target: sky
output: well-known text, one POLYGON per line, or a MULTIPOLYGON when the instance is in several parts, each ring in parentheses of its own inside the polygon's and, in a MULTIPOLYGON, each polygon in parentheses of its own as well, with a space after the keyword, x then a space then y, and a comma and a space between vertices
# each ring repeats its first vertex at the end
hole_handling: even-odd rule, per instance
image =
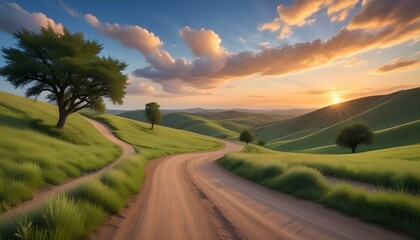
MULTIPOLYGON (((142 109, 146 103, 156 101, 165 109, 193 108, 197 107, 212 108, 284 109, 293 108, 318 108, 365 96, 384 94, 420 86, 420 5, 417 0, 292 0, 286 1, 262 0, 228 0, 196 1, 192 0, 164 1, 86 1, 80 0, 6 1, 0 0, 0 47, 15 47, 16 41, 13 37, 13 31, 23 28, 36 32, 50 24, 58 33, 65 27, 71 32, 83 32, 85 39, 96 40, 103 45, 102 55, 114 57, 127 63, 128 67, 124 72, 129 78, 124 104, 115 106, 107 102, 108 109, 142 109)), ((0 90, 24 96, 24 89, 15 89, 0 75, 0 90)), ((0 67, 7 63, 0 55, 0 67)))

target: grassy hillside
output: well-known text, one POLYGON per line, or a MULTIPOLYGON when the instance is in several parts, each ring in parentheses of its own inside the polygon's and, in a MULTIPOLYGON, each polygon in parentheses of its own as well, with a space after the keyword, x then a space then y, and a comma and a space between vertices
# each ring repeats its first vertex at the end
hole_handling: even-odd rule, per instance
POLYGON ((242 152, 229 154, 220 160, 221 165, 234 173, 278 191, 288 193, 299 197, 317 201, 352 216, 356 216, 368 221, 374 222, 420 237, 420 231, 418 227, 420 223, 420 171, 420 144, 354 154, 339 154, 333 155, 278 152, 254 146, 247 146, 242 152), (371 192, 344 183, 332 186, 327 182, 323 175, 327 175, 335 177, 369 183, 384 189, 371 192))
POLYGON ((376 142, 373 146, 359 148, 362 150, 369 150, 418 143, 420 142, 418 123, 420 119, 420 88, 402 91, 387 95, 362 98, 324 108, 301 116, 291 120, 275 123, 258 128, 254 130, 258 139, 263 139, 270 140, 268 147, 273 149, 285 151, 298 151, 302 150, 309 151, 329 153, 334 153, 346 151, 345 149, 339 149, 330 145, 334 145, 336 133, 346 124, 357 121, 365 121, 369 123, 373 130, 378 132, 376 142))
POLYGON ((145 174, 144 168, 148 161, 154 158, 170 154, 219 149, 222 144, 209 137, 189 132, 158 126, 152 132, 148 124, 125 118, 106 114, 102 115, 90 116, 108 124, 117 136, 134 147, 137 153, 120 163, 113 169, 105 172, 100 177, 91 180, 62 195, 54 197, 48 201, 40 208, 26 214, 9 219, 0 219, 0 238, 9 239, 21 238, 26 239, 86 239, 97 227, 101 225, 107 215, 116 214, 126 205, 132 195, 139 191, 145 174))
POLYGON ((103 122, 110 126, 117 137, 130 144, 140 153, 145 152, 152 151, 154 155, 159 156, 183 152, 183 153, 213 149, 221 146, 221 143, 215 141, 215 139, 205 136, 187 131, 179 130, 163 126, 155 126, 154 131, 150 130, 150 124, 113 115, 104 114, 102 115, 92 115, 93 118, 103 122))
POLYGON ((212 113, 204 112, 196 113, 195 115, 201 116, 211 120, 219 120, 227 122, 241 125, 249 128, 252 127, 259 126, 265 124, 282 120, 293 117, 293 115, 268 114, 266 113, 254 113, 234 111, 225 111, 221 112, 212 113))
MULTIPOLYGON (((221 112, 209 112, 187 113, 170 113, 162 115, 162 121, 161 125, 184 130, 206 135, 221 138, 229 138, 237 136, 241 130, 284 119, 290 116, 276 114, 252 113, 233 111, 223 111, 221 112)), ((136 110, 123 113, 118 116, 120 116, 144 122, 146 122, 146 119, 144 115, 144 110, 136 110)))
POLYGON ((97 130, 78 115, 74 114, 70 116, 64 131, 59 131, 54 128, 58 115, 56 107, 52 105, 16 96, 8 93, 0 92, 0 132, 2 136, 0 140, 0 200, 1 204, 0 212, 23 201, 31 198, 35 190, 47 184, 58 184, 69 178, 76 177, 84 173, 92 171, 102 167, 116 158, 120 154, 120 149, 101 135, 97 130))
MULTIPOLYGON (((162 121, 160 125, 179 129, 215 137, 223 138, 227 138, 239 135, 235 132, 245 127, 240 125, 223 121, 215 121, 207 119, 203 117, 187 113, 170 113, 162 116, 162 121)), ((143 110, 137 110, 133 111, 130 111, 119 115, 119 116, 136 120, 144 122, 147 122, 143 110)))

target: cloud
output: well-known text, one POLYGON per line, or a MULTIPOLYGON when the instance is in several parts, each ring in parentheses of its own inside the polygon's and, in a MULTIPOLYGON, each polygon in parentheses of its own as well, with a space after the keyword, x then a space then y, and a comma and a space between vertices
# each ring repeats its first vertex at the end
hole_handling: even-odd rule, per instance
POLYGON ((131 26, 129 25, 121 26, 118 24, 111 24, 107 23, 103 24, 92 14, 86 14, 85 18, 89 24, 90 24, 103 34, 116 39, 121 42, 123 46, 134 48, 138 50, 143 54, 148 54, 156 52, 164 43, 156 36, 152 33, 145 29, 138 26, 131 26))
POLYGON ((294 94, 311 95, 322 95, 331 94, 333 92, 338 93, 336 92, 341 92, 344 90, 340 89, 332 89, 327 90, 312 90, 304 92, 292 93, 289 94, 294 94))
POLYGON ((64 2, 60 0, 61 1, 58 1, 63 10, 68 14, 73 17, 79 17, 80 15, 79 13, 68 4, 67 4, 64 2))
POLYGON ((352 58, 347 60, 346 60, 344 64, 344 66, 348 67, 352 67, 351 66, 365 62, 365 60, 361 60, 356 58, 352 58))
POLYGON ((207 30, 202 28, 198 30, 194 30, 187 26, 179 31, 181 37, 189 48, 190 48, 194 56, 198 57, 217 58, 225 54, 225 50, 220 46, 221 40, 219 36, 212 30, 207 30))
POLYGON ((344 21, 347 17, 350 12, 350 10, 360 1, 358 0, 335 0, 337 1, 332 1, 331 6, 330 4, 327 10, 327 13, 330 17, 332 22, 340 21, 344 21))
POLYGON ((378 73, 398 72, 410 70, 419 68, 420 66, 420 60, 419 60, 412 58, 405 57, 401 57, 396 59, 395 59, 390 63, 382 66, 376 69, 375 72, 378 73))
POLYGON ((135 70, 133 74, 137 77, 147 78, 152 80, 157 83, 161 84, 164 91, 173 94, 196 94, 208 94, 208 92, 197 91, 196 89, 207 89, 216 87, 221 81, 217 80, 210 81, 204 76, 217 71, 223 67, 227 54, 222 46, 220 46, 221 40, 219 36, 211 30, 201 29, 197 30, 187 27, 181 29, 180 35, 195 57, 194 61, 188 61, 184 58, 174 58, 166 51, 163 48, 164 43, 155 35, 144 28, 136 26, 102 23, 92 14, 86 14, 84 19, 101 33, 117 40, 124 46, 136 49, 144 56, 149 66, 135 70))
MULTIPOLYGON (((125 46, 137 49, 145 58, 149 65, 134 71, 135 76, 149 79, 156 83, 161 84, 164 91, 173 94, 208 94, 201 90, 214 88, 226 82, 256 75, 265 76, 279 76, 297 73, 328 66, 342 58, 348 58, 360 53, 376 49, 381 49, 415 40, 420 37, 420 11, 406 16, 398 16, 406 14, 399 9, 406 6, 400 6, 391 11, 372 11, 372 7, 382 5, 384 0, 370 0, 363 2, 360 10, 355 16, 364 16, 369 12, 369 18, 364 18, 370 23, 372 19, 382 19, 382 16, 374 16, 385 14, 391 18, 395 19, 379 26, 375 24, 369 27, 360 20, 355 21, 351 18, 350 22, 354 22, 352 27, 345 26, 334 36, 324 41, 318 39, 310 42, 306 42, 283 46, 272 47, 268 46, 258 51, 246 51, 235 53, 230 53, 221 46, 221 39, 214 31, 203 29, 196 30, 189 27, 181 29, 180 34, 185 43, 191 50, 194 56, 191 61, 184 58, 174 58, 163 49, 164 45, 160 39, 146 29, 136 26, 123 26, 116 24, 103 24, 94 16, 87 15, 87 20, 102 33, 119 41, 125 46)), ((414 8, 413 2, 407 0, 402 1, 394 0, 414 8)))
POLYGON ((417 25, 420 19, 420 6, 416 0, 385 0, 381 1, 375 0, 364 0, 362 3, 362 8, 363 10, 359 12, 352 18, 347 27, 347 29, 351 30, 360 29, 378 29, 386 27, 392 25, 401 25, 403 24, 408 25, 412 24, 417 25))
POLYGON ((244 97, 251 98, 266 98, 266 96, 260 95, 247 95, 244 97))
POLYGON ((30 13, 25 10, 15 3, 6 3, 0 6, 0 30, 2 30, 9 33, 13 33, 23 28, 32 31, 39 32, 43 28, 50 26, 58 33, 62 33, 64 28, 61 23, 56 23, 53 19, 49 18, 43 13, 30 13))
POLYGON ((153 86, 149 83, 139 79, 132 77, 134 76, 129 76, 128 83, 128 85, 126 89, 126 92, 131 95, 135 95, 139 94, 144 95, 153 95, 155 92, 155 90, 153 86))
POLYGON ((322 9, 327 8, 327 13, 330 17, 331 21, 344 21, 347 17, 351 10, 360 0, 297 0, 290 6, 286 6, 281 4, 277 6, 277 10, 278 16, 273 21, 259 24, 257 28, 258 31, 264 31, 279 32, 278 38, 282 39, 288 37, 292 32, 292 27, 298 27, 306 25, 310 25, 316 21, 315 14, 322 9))
POLYGON ((264 31, 269 30, 267 31, 275 32, 279 30, 281 22, 279 18, 275 18, 272 22, 269 22, 261 24, 257 27, 258 32, 259 31, 264 31))

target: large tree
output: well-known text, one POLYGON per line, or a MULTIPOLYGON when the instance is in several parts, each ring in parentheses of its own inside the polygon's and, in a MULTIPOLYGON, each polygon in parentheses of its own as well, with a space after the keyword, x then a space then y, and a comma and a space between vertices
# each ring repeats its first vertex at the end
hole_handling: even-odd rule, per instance
POLYGON ((100 111, 105 110, 104 97, 115 104, 123 104, 124 90, 127 84, 127 76, 121 72, 128 66, 124 62, 108 57, 99 56, 102 46, 96 41, 85 40, 82 33, 71 33, 65 28, 62 33, 55 32, 52 27, 44 28, 38 33, 23 30, 16 32, 14 36, 18 42, 16 47, 1 49, 7 64, 0 69, 0 75, 4 75, 15 88, 22 88, 27 87, 25 93, 27 97, 33 96, 38 97, 42 92, 47 92, 46 99, 57 104, 59 113, 59 118, 56 125, 57 129, 63 129, 67 118, 71 114, 87 107, 100 111))
POLYGON ((155 102, 150 102, 152 103, 147 103, 145 106, 145 116, 148 121, 152 124, 151 126, 151 130, 153 130, 155 124, 159 124, 161 120, 161 116, 160 105, 155 102))
POLYGON ((248 130, 246 129, 244 130, 240 133, 239 140, 246 143, 248 146, 248 143, 252 142, 254 138, 253 134, 248 130))
POLYGON ((373 131, 370 129, 369 125, 365 122, 356 122, 344 126, 341 130, 337 135, 336 142, 336 144, 343 147, 347 147, 351 149, 353 154, 354 153, 355 153, 357 146, 361 144, 371 144, 373 143, 374 135, 373 131))

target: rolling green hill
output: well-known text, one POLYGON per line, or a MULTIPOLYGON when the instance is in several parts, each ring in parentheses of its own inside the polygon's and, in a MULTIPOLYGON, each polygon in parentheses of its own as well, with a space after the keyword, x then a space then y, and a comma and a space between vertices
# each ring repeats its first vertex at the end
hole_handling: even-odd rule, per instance
POLYGON ((348 150, 339 148, 334 145, 336 133, 344 126, 349 123, 359 121, 365 121, 369 123, 372 128, 377 134, 374 145, 359 147, 362 151, 420 143, 420 129, 419 125, 420 115, 420 88, 416 88, 386 95, 366 97, 326 107, 290 120, 270 124, 254 129, 257 138, 270 141, 267 146, 272 149, 284 151, 299 151, 323 153, 336 153, 345 152, 348 150))
POLYGON ((96 170, 113 161, 120 154, 120 149, 101 135, 94 127, 89 124, 76 113, 70 116, 63 132, 54 128, 58 117, 57 106, 32 100, 6 93, 0 92, 0 180, 0 212, 9 206, 13 206, 32 197, 36 189, 49 184, 58 184, 69 178, 76 177, 88 172, 96 170))
MULTIPOLYGON (((174 113, 164 114, 162 117, 162 121, 161 125, 165 126, 189 131, 215 137, 224 138, 229 138, 238 136, 241 130, 284 119, 292 116, 288 116, 277 114, 253 113, 234 111, 223 111, 221 112, 208 112, 186 113, 174 113)), ((146 122, 144 114, 144 110, 136 110, 118 114, 120 116, 146 122)))

